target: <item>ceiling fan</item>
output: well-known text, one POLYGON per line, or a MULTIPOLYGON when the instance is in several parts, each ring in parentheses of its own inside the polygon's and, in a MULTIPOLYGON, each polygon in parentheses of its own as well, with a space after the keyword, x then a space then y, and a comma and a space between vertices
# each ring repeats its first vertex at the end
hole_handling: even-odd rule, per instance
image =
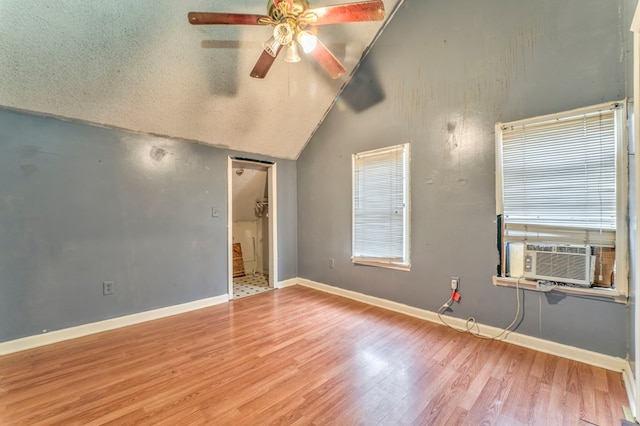
POLYGON ((194 25, 273 25, 273 34, 263 45, 264 49, 250 75, 255 78, 264 78, 282 49, 286 48, 286 62, 300 62, 298 44, 307 53, 311 54, 314 58, 332 78, 336 79, 344 75, 346 70, 340 62, 316 36, 315 25, 324 25, 341 23, 384 20, 385 14, 383 1, 367 1, 315 8, 309 8, 308 0, 269 0, 267 4, 267 15, 224 13, 202 12, 189 12, 188 17, 190 23, 194 25))

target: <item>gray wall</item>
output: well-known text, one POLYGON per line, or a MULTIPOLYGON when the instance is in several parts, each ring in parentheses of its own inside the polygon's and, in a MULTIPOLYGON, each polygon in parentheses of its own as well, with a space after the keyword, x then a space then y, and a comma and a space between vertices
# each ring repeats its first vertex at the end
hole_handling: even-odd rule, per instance
MULTIPOLYGON (((629 17, 633 12, 632 0, 601 1, 597 0, 482 0, 405 0, 337 103, 298 159, 298 265, 300 277, 434 311, 450 297, 449 276, 460 276, 462 299, 451 314, 464 319, 473 315, 479 322, 498 327, 508 326, 516 313, 515 289, 493 287, 491 280, 497 265, 495 213, 494 124, 625 98, 628 75, 629 17), (411 145, 411 240, 412 271, 408 272, 352 265, 351 260, 351 157, 352 153, 410 141, 411 145), (335 269, 329 268, 329 258, 335 258, 335 269)), ((517 332, 620 357, 626 356, 629 332, 627 306, 611 302, 572 296, 553 296, 526 291, 523 299, 524 313, 517 332)))
MULTIPOLYGON (((266 158, 163 138, 141 135, 0 109, 0 342, 91 322, 220 295, 227 294, 227 157, 234 154, 261 160, 266 158), (115 281, 115 295, 102 296, 102 281, 115 281), (220 217, 212 218, 212 206, 217 208, 220 217)), ((296 217, 296 162, 278 160, 279 184, 279 275, 282 280, 297 276, 296 217)))

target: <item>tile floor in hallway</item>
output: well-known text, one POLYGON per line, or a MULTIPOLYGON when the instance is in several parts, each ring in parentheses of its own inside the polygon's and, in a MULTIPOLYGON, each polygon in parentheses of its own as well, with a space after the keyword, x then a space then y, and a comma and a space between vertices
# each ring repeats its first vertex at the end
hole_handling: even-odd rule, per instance
POLYGON ((241 277, 233 278, 234 288, 234 299, 244 297, 261 293, 266 291, 273 290, 273 288, 269 287, 268 276, 260 274, 252 274, 241 277))

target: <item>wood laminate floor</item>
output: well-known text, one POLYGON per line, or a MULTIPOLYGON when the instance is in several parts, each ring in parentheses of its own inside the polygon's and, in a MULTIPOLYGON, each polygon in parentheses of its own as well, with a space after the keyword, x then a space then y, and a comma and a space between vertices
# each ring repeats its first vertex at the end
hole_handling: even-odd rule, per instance
POLYGON ((626 398, 620 374, 501 342, 478 339, 435 324, 302 287, 295 286, 188 313, 18 353, 0 357, 0 425, 150 424, 157 425, 205 424, 209 425, 322 424, 347 425, 481 425, 620 425, 626 398))

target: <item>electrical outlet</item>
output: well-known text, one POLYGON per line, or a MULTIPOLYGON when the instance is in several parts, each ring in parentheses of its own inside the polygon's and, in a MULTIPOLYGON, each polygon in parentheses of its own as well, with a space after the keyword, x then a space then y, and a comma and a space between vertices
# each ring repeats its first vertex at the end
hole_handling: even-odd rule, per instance
POLYGON ((450 280, 450 282, 452 290, 457 290, 459 285, 459 277, 451 277, 450 280))
POLYGON ((103 282, 103 295, 112 295, 114 292, 114 282, 112 281, 105 281, 107 282, 103 282))
POLYGON ((329 261, 329 265, 330 269, 334 269, 335 267, 335 260, 334 258, 330 258, 329 261))

